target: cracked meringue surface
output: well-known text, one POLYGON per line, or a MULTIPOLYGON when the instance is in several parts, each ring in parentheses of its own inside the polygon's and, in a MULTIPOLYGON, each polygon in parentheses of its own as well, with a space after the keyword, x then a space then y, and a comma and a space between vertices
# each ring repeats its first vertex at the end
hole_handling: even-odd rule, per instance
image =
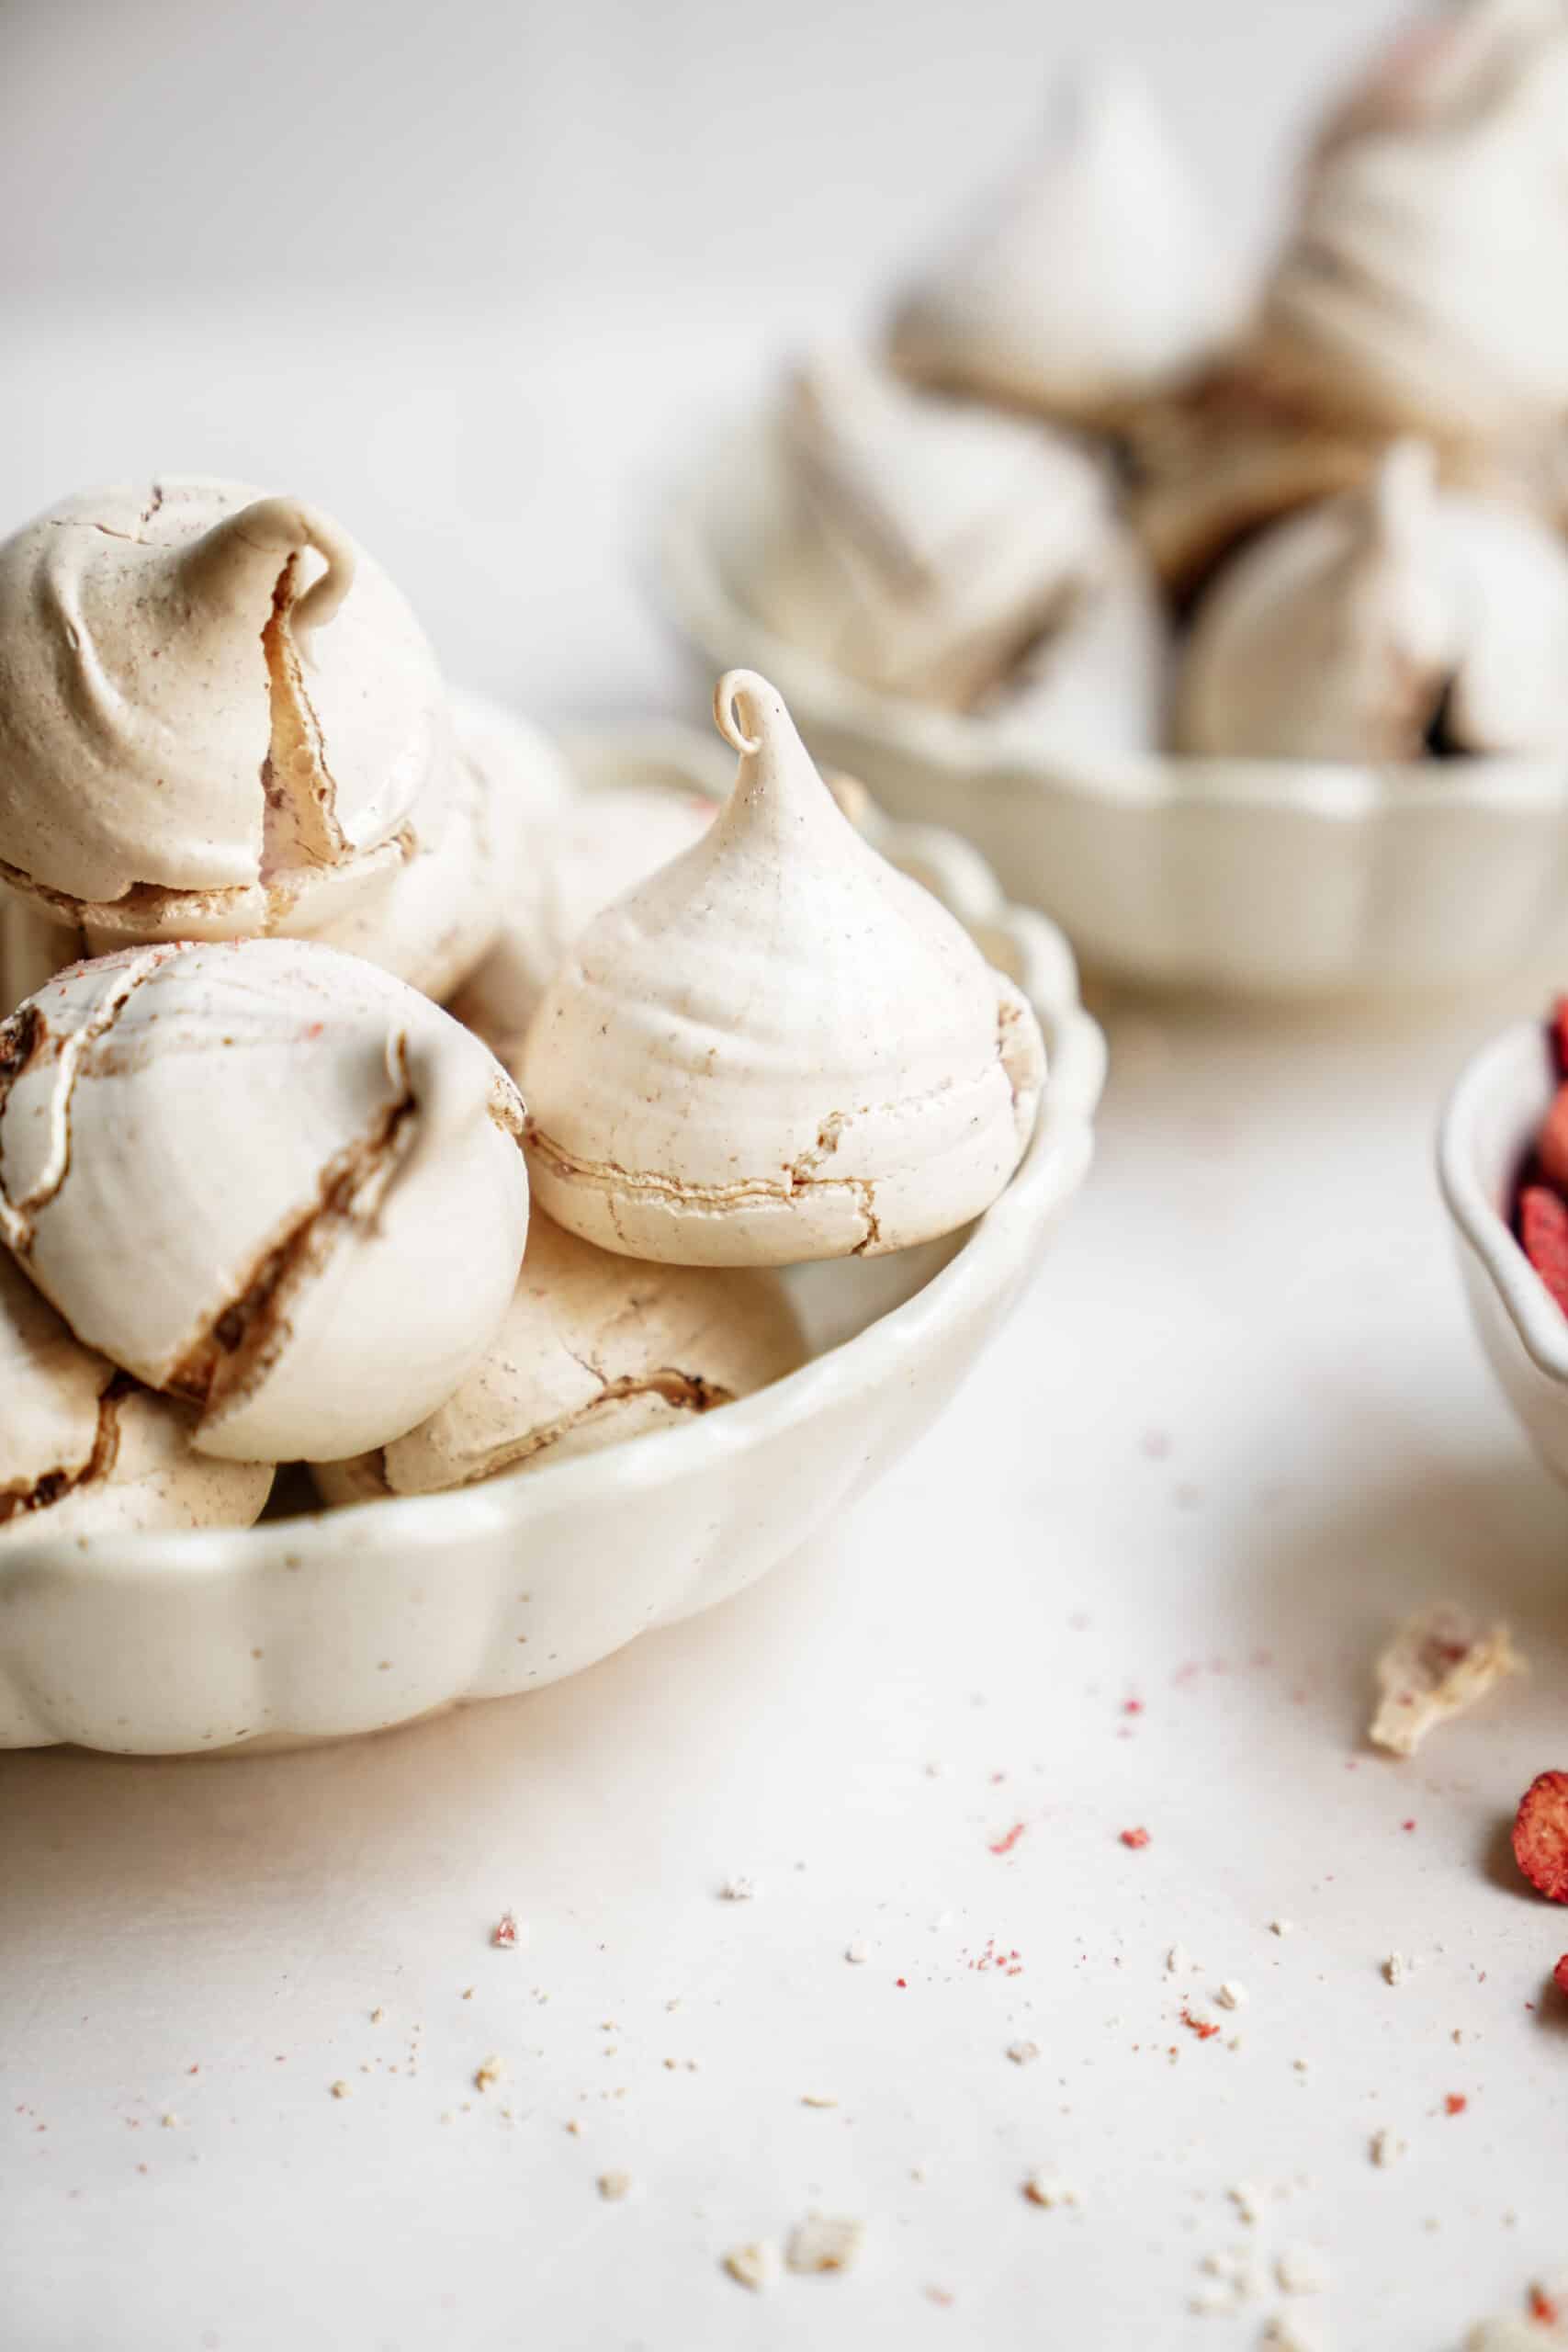
POLYGON ((11 1259, 0 1252, 0 1387, 6 1402, 0 1419, 0 1545, 32 1534, 193 1526, 250 1526, 259 1515, 274 1481, 271 1464, 212 1461, 195 1453, 190 1441, 196 1417, 189 1408, 135 1387, 105 1358, 83 1347, 11 1259))
POLYGON ((1252 542, 1221 574, 1197 611, 1178 686, 1176 725, 1181 748, 1205 754, 1392 762, 1443 754, 1568 751, 1568 553, 1554 535, 1524 513, 1438 487, 1430 448, 1407 442, 1392 448, 1368 487, 1309 511, 1252 542))
POLYGON ((888 346, 895 366, 917 381, 1086 423, 1112 422, 1122 409, 1190 372, 1234 330, 1241 307, 1241 280, 1218 224, 1210 220, 1150 98, 1136 82, 1101 67, 1063 84, 1052 108, 1043 149, 903 293, 889 322, 888 346))
POLYGON ((1002 1190, 1031 1135, 1044 1070, 1039 1026, 1019 989, 990 967, 953 917, 861 840, 817 772, 777 692, 753 672, 732 672, 717 687, 716 722, 740 759, 735 789, 713 824, 688 850, 599 916, 581 935, 536 1010, 516 1067, 530 1108, 525 1139, 538 1204, 571 1232, 622 1254, 680 1264, 760 1264, 887 1251, 947 1232, 979 1214, 1002 1190))
POLYGON ((315 943, 267 940, 146 947, 72 967, 28 999, 0 1028, 0 1237, 78 1339, 148 1385, 182 1396, 198 1409, 192 1442, 203 1453, 246 1461, 341 1457, 400 1435, 450 1394, 482 1353, 511 1299, 525 1237, 529 1190, 517 1140, 523 1114, 514 1088, 486 1048, 425 999, 363 962, 315 943))
POLYGON ((402 832, 421 798, 445 790, 455 756, 451 715, 432 650, 400 592, 331 518, 306 503, 224 482, 169 476, 159 482, 82 492, 48 510, 0 545, 0 875, 65 921, 124 939, 238 936, 325 920, 407 853, 402 832))
POLYGON ((497 1475, 572 1457, 700 1417, 778 1380, 807 1360, 806 1335, 782 1278, 765 1269, 636 1265, 576 1238, 539 1214, 533 1217, 519 1283, 502 1325, 482 1360, 451 1397, 408 1435, 353 1461, 318 1465, 313 1476, 324 1500, 335 1504, 447 1490, 497 1475))

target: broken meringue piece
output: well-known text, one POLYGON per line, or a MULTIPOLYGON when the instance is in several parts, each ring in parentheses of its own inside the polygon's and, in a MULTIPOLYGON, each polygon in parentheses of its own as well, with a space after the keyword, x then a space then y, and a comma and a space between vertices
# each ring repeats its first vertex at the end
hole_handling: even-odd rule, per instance
POLYGON ((481 1045, 421 996, 366 964, 314 943, 255 941, 146 948, 73 967, 50 982, 0 1026, 0 1236, 78 1338, 149 1386, 181 1396, 199 1409, 195 1447, 231 1460, 335 1459, 400 1436, 452 1392, 490 1344, 513 1289, 527 1223, 527 1180, 517 1145, 523 1113, 512 1084, 481 1045))
POLYGON ((1568 264, 1568 190, 1562 165, 1568 106, 1568 15, 1550 0, 1489 0, 1457 14, 1413 65, 1395 66, 1320 152, 1293 234, 1268 285, 1252 355, 1264 378, 1310 396, 1326 413, 1361 416, 1386 431, 1418 431, 1440 439, 1501 441, 1550 432, 1568 404, 1568 321, 1559 293, 1568 264))
POLYGON ((531 836, 527 858, 518 861, 502 934, 451 1003, 451 1010, 509 1066, 518 1057, 532 1012, 570 947, 594 916, 689 845, 713 819, 716 805, 702 794, 629 785, 605 788, 572 804, 531 836))
POLYGON ((329 1504, 446 1490, 507 1471, 553 1463, 680 1424, 748 1395, 797 1368, 806 1360, 805 1336, 783 1280, 768 1270, 640 1265, 595 1249, 536 1214, 531 1222, 523 1270, 508 1313, 482 1360, 450 1397, 408 1435, 355 1460, 317 1466, 315 1483, 329 1504))
POLYGON ((1478 1703, 1500 1681, 1526 1670, 1524 1661, 1513 1646, 1508 1627, 1501 1621, 1483 1630, 1464 1611, 1450 1604, 1435 1604, 1408 1620, 1378 1658, 1376 1670, 1380 1699, 1369 1733, 1371 1743, 1403 1758, 1414 1754, 1431 1729, 1478 1703))
POLYGON ((944 1233, 981 1213, 1009 1181, 1032 1132, 1043 1076, 1043 1049, 1033 1012, 940 903, 877 855, 845 820, 806 752, 777 691, 753 672, 732 671, 718 684, 716 722, 741 758, 735 789, 711 827, 691 848, 596 918, 550 984, 530 1026, 518 1069, 530 1106, 525 1138, 539 1204, 574 1233, 624 1254, 663 1261, 735 1265, 881 1253, 944 1233))
POLYGON ((248 1526, 258 1517, 273 1483, 271 1464, 207 1461, 191 1449, 194 1415, 188 1408, 134 1387, 104 1358, 81 1346, 10 1258, 0 1252, 0 1386, 6 1400, 0 1421, 0 1546, 29 1535, 198 1525, 248 1526))
POLYGON ((83 492, 62 502, 0 544, 0 873, 62 919, 126 939, 243 935, 300 923, 307 899, 319 922, 405 854, 399 832, 423 795, 444 789, 454 755, 451 717, 432 650, 400 591, 331 519, 298 500, 261 494, 233 483, 172 478, 152 485, 83 492))
MULTIPOLYGON (((963 709, 1000 689, 1018 661, 1044 645, 1058 662, 1071 662, 1071 641, 1087 605, 1106 595, 1112 555, 1130 566, 1142 560, 1113 514, 1107 474, 1084 450, 1041 427, 914 390, 847 354, 798 369, 786 392, 778 431, 787 493, 784 526, 757 565, 748 593, 757 613, 781 638, 877 690, 963 709)), ((1113 695, 1101 723, 1114 734, 1122 702, 1113 695)))
POLYGON ((899 370, 916 381, 1091 424, 1113 423, 1121 411, 1190 371, 1232 332, 1241 305, 1241 278, 1146 94, 1138 84, 1102 67, 1063 85, 1052 107, 1044 149, 905 291, 889 323, 889 354, 899 370))
POLYGON ((1180 750, 1200 754, 1394 762, 1437 753, 1547 752, 1568 747, 1568 554, 1545 527, 1521 511, 1436 486, 1430 448, 1407 442, 1391 448, 1369 486, 1296 515, 1251 543, 1223 570, 1197 609, 1177 687, 1176 734, 1180 750))

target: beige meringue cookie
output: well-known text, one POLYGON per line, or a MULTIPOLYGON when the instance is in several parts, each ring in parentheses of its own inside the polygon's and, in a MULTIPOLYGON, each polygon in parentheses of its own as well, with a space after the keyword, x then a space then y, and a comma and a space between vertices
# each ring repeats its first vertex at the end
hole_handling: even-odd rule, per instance
POLYGON ((0 1388, 6 1402, 0 1419, 0 1546, 31 1536, 91 1533, 99 1530, 252 1524, 265 1503, 274 1475, 270 1464, 210 1461, 193 1452, 190 1440, 196 1416, 188 1408, 134 1387, 104 1358, 83 1347, 10 1259, 0 1252, 0 1388))
POLYGON ((516 1141, 523 1113, 512 1083, 479 1043, 417 993, 362 962, 314 943, 268 941, 143 948, 67 969, 0 1026, 0 1236, 80 1340, 144 1383, 197 1406, 197 1449, 229 1459, 339 1458, 403 1433, 450 1394, 482 1353, 512 1296, 526 1229, 528 1184, 516 1141))
POLYGON ((1515 68, 1541 39, 1561 31, 1563 22, 1563 0, 1450 0, 1450 5, 1427 9, 1381 44, 1371 62, 1335 102, 1313 142, 1310 160, 1314 165, 1358 139, 1385 132, 1416 130, 1445 119, 1467 88, 1515 68))
POLYGON ((536 830, 549 823, 572 790, 560 757, 541 732, 508 712, 479 708, 464 698, 456 704, 459 749, 451 776, 423 799, 411 822, 408 860, 358 898, 345 911, 306 934, 365 958, 440 1002, 448 999, 488 956, 508 922, 514 921, 520 892, 527 896, 536 864, 536 830))
POLYGON ((328 916, 404 857, 403 830, 421 797, 444 789, 455 757, 451 715, 430 647, 400 592, 329 517, 296 500, 264 495, 232 483, 169 478, 154 484, 80 493, 47 511, 0 546, 0 874, 62 918, 125 938, 242 936, 328 916))
POLYGON ((713 819, 716 805, 703 795, 630 785, 607 787, 571 806, 531 838, 528 856, 519 862, 502 935, 451 1003, 452 1013, 477 1033, 509 1068, 517 1057, 533 1012, 567 952, 592 918, 626 890, 686 849, 713 819))
POLYGON ((513 1305, 483 1360, 447 1401, 408 1435, 353 1461, 317 1466, 315 1483, 329 1504, 442 1491, 515 1468, 536 1467, 682 1424, 780 1379, 806 1361, 806 1339, 784 1282, 769 1270, 646 1265, 596 1249, 536 1215, 513 1305))
POLYGON ((730 672, 716 690, 716 720, 741 760, 733 795, 698 842, 592 922, 550 984, 530 1026, 518 1069, 530 1107, 525 1143, 538 1204, 570 1230, 623 1254, 670 1262, 745 1265, 884 1252, 946 1232, 983 1211, 1009 1180, 1032 1131, 1044 1069, 1038 1023, 1016 987, 990 968, 955 919, 859 838, 816 771, 776 691, 752 672, 730 672))
POLYGON ((1386 762, 1416 758, 1423 752, 1545 752, 1568 749, 1568 549, 1524 513, 1437 487, 1430 449, 1408 442, 1393 447, 1369 487, 1311 510, 1260 537, 1233 560, 1198 607, 1178 686, 1176 727, 1179 748, 1194 753, 1386 762))
MULTIPOLYGON (((788 388, 779 426, 788 514, 775 543, 761 551, 748 594, 756 611, 781 638, 880 691, 963 709, 1000 690, 1021 657, 1062 639, 1063 662, 1086 605, 1113 593, 1118 562, 1124 571, 1139 560, 1115 516, 1106 472, 1078 447, 1044 428, 908 390, 865 362, 846 356, 800 369, 788 388)), ((1103 713, 1105 730, 1114 737, 1135 705, 1134 695, 1103 713)))
POLYGON ((1332 143, 1314 171, 1292 236, 1269 281, 1249 362, 1262 377, 1336 415, 1367 419, 1384 431, 1410 431, 1459 441, 1520 441, 1550 432, 1568 406, 1568 311, 1560 295, 1568 269, 1568 184, 1562 163, 1568 141, 1568 11, 1515 5, 1482 7, 1461 18, 1403 120, 1332 143))
POLYGON ((1219 225, 1211 220, 1147 95, 1136 83, 1102 66, 1062 85, 1051 111, 1043 149, 903 292, 889 322, 888 346, 895 366, 916 380, 1088 424, 1114 423, 1122 411, 1194 369, 1235 329, 1242 304, 1241 277, 1219 225))

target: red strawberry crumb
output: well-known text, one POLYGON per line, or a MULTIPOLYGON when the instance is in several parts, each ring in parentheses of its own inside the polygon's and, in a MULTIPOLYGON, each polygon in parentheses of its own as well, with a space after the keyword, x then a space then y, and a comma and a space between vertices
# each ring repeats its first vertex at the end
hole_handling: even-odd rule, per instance
POLYGON ((1556 2325, 1562 2315, 1560 2303, 1537 2283, 1530 2288, 1529 2300, 1529 2316, 1532 2321, 1544 2325, 1556 2325))
POLYGON ((1558 1959, 1553 1971, 1553 1981, 1560 1991, 1568 1996, 1568 1952, 1558 1959))
POLYGON ((1401 1823, 1402 1830, 1407 1833, 1412 1833, 1416 1831, 1417 1824, 1415 1818, 1407 1818, 1401 1823))
POLYGON ((1021 1821, 1013 1825, 999 1840, 990 1844, 989 1850, 993 1855, 1004 1855, 1010 1852, 1025 1831, 1026 1824, 1021 1821))
POLYGON ((1537 1890, 1552 1901, 1568 1903, 1568 1772, 1549 1770, 1537 1776, 1519 1803, 1512 1837, 1513 1849, 1522 1873, 1537 1890))
POLYGON ((1123 1703, 1122 1711, 1126 1715, 1134 1716, 1143 1713, 1145 1704, 1141 1699, 1134 1697, 1126 1700, 1123 1703))
POLYGON ((1525 1186, 1519 1199, 1520 1238, 1526 1256, 1557 1306, 1568 1313, 1568 1203, 1543 1185, 1525 1186))
POLYGON ((1468 2100, 1466 2095, 1451 2094, 1446 2096, 1444 2103, 1446 2113, 1451 2117, 1460 2115, 1467 2109, 1468 2100))
POLYGON ((1217 2035, 1220 2030, 1219 2023, 1196 2017, 1189 2008, 1184 2008, 1180 2013, 1180 2021, 1201 2041, 1206 2041, 1217 2035))
POLYGON ((1120 1834, 1120 1841, 1129 1849, 1139 1850, 1147 1847, 1150 1842, 1150 1834, 1146 1827, 1137 1826, 1122 1830, 1120 1834))
POLYGON ((507 1909, 502 1916, 494 1928, 491 1939, 492 1946, 504 1949, 517 1948, 519 1940, 518 1924, 513 1912, 507 1909))
POLYGON ((901 1989, 907 1989, 908 1980, 900 1976, 896 1981, 896 1987, 901 1989))

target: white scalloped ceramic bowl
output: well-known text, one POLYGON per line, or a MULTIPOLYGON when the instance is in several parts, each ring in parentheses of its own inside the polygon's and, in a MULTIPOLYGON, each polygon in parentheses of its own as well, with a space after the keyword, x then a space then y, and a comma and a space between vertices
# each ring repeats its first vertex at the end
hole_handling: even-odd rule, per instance
POLYGON ((1517 1023, 1490 1042, 1469 1062, 1452 1091, 1438 1130, 1438 1164, 1441 1191, 1455 1228, 1462 1279, 1473 1322, 1492 1369, 1544 1463, 1568 1484, 1568 1321, 1540 1280, 1510 1227, 1509 1212, 1518 1176, 1559 1084, 1546 1023, 1517 1023))
POLYGON ((860 775, 896 818, 956 828, 981 850, 1010 895, 1042 908, 1066 930, 1085 962, 1143 983, 1274 994, 1387 992, 1474 985, 1568 964, 1568 761, 1496 761, 1375 767, 1150 756, 1075 764, 1053 761, 1006 721, 953 715, 876 694, 778 638, 747 609, 747 564, 772 535, 781 499, 778 463, 765 417, 715 437, 702 471, 668 500, 653 549, 654 594, 709 673, 738 663, 758 667, 779 685, 818 757, 860 775))
MULTIPOLYGON (((1037 1268, 1052 1227, 1087 1173, 1104 1068, 1103 1038, 1078 1005, 1074 960, 1058 934, 1036 915, 1007 907, 979 859, 962 842, 885 825, 879 844, 942 894, 1033 999, 1045 1032, 1050 1068, 1038 1125, 1020 1170, 994 1207, 958 1237, 886 1259, 793 1269, 789 1276, 815 1346, 813 1361, 769 1389, 689 1427, 457 1492, 271 1521, 250 1530, 67 1540, 40 1533, 0 1553, 0 1747, 69 1742, 130 1753, 200 1752, 369 1733, 461 1702, 519 1694, 588 1667, 647 1630, 697 1612, 743 1589, 810 1540, 924 1431, 1037 1268)), ((661 729, 650 739, 592 738, 574 756, 580 776, 728 788, 731 762, 714 765, 682 731, 661 729)))

